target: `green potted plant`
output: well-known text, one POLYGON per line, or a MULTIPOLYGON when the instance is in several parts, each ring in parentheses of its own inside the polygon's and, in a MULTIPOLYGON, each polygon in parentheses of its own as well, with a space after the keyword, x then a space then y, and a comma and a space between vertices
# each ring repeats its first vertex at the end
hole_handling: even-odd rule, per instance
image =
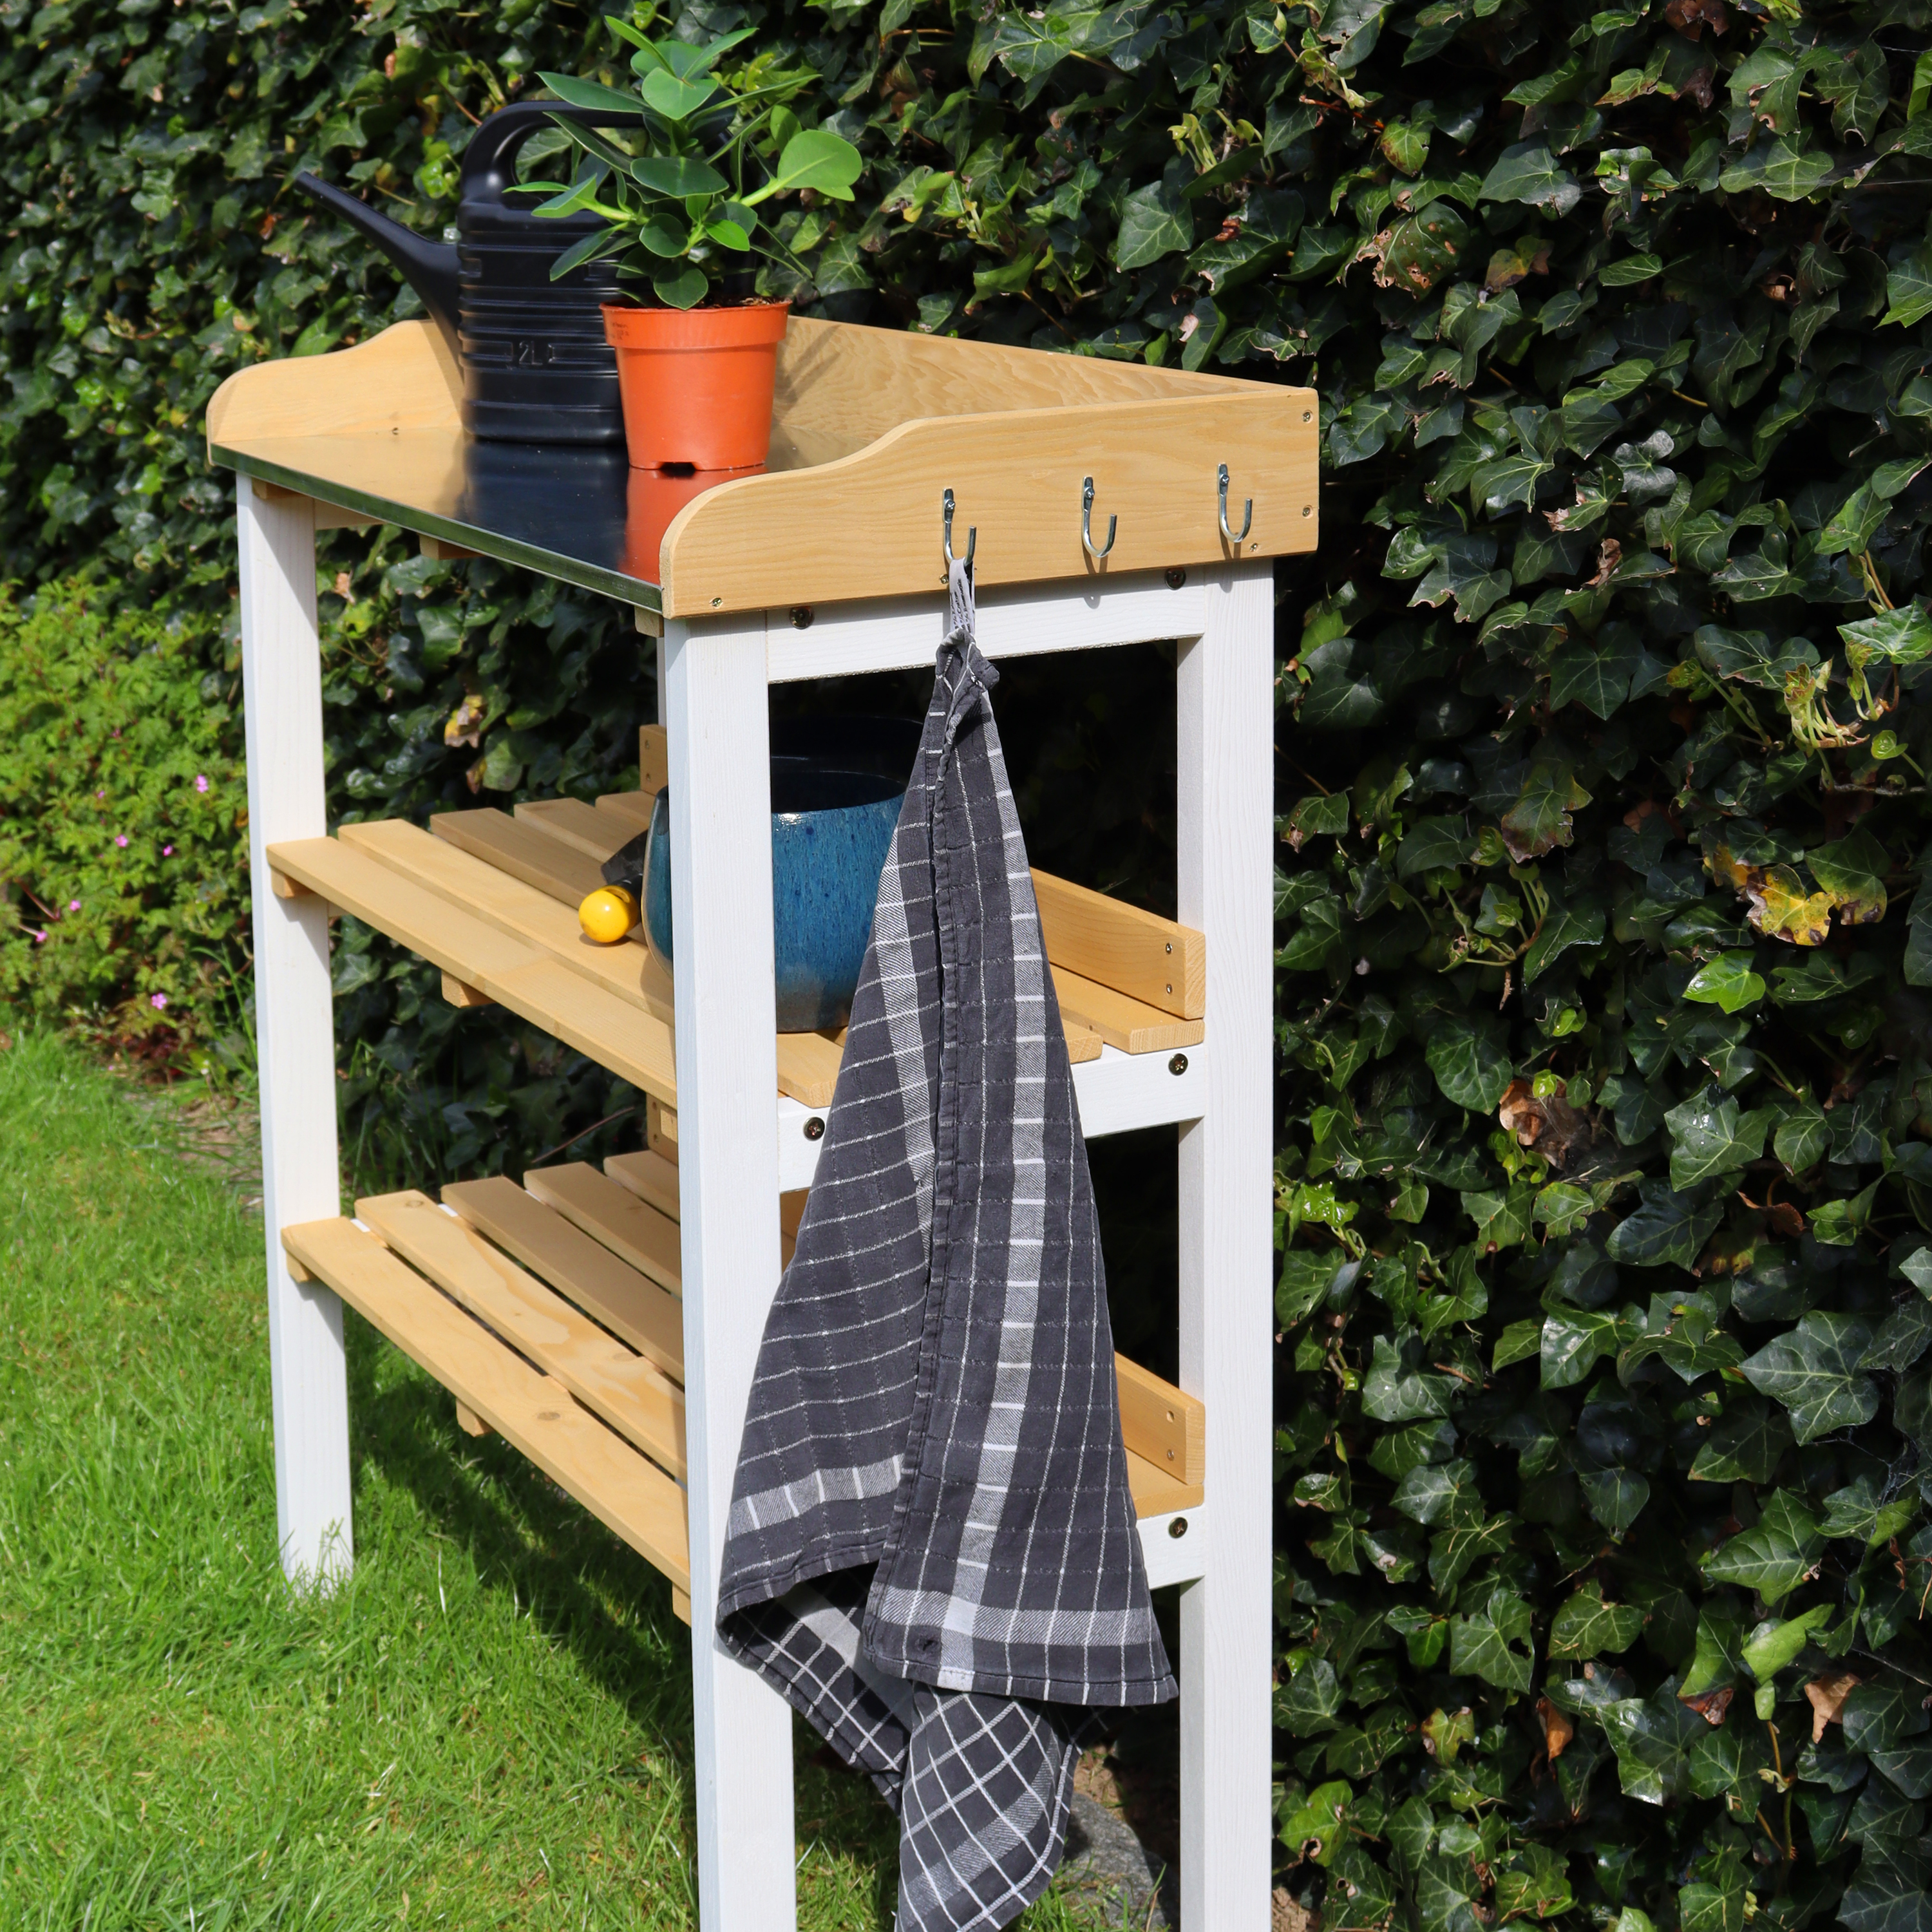
POLYGON ((762 85, 736 83, 720 74, 718 64, 751 30, 732 32, 701 46, 646 34, 652 8, 604 23, 630 49, 634 93, 554 73, 541 77, 561 102, 642 124, 634 154, 598 129, 556 116, 554 124, 579 154, 574 179, 524 184, 549 196, 535 212, 556 218, 593 212, 606 225, 561 254, 550 271, 554 280, 585 262, 614 257, 620 280, 635 282, 637 301, 603 307, 607 338, 616 355, 630 463, 643 469, 688 464, 704 470, 757 466, 768 454, 777 346, 787 328, 789 301, 758 299, 748 292, 754 256, 766 255, 804 271, 768 223, 765 211, 777 198, 804 190, 848 201, 862 162, 853 143, 827 129, 801 128, 781 98, 796 93, 810 76, 788 74, 762 85))

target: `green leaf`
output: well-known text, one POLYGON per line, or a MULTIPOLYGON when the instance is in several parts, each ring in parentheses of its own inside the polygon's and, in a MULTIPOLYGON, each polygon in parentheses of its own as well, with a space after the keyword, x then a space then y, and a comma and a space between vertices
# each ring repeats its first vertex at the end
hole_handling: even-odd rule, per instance
POLYGON ((1694 1479, 1712 1482, 1764 1484, 1771 1480, 1784 1453, 1795 1441, 1790 1421, 1781 1408, 1761 1398, 1740 1393, 1727 1394, 1725 1413, 1713 1424, 1699 1448, 1690 1473, 1694 1479))
POLYGON ((1786 1112, 1773 1136, 1773 1150, 1777 1157, 1792 1174, 1804 1173, 1823 1158, 1830 1144, 1829 1122, 1822 1108, 1808 1094, 1786 1112))
POLYGON ((1664 1120, 1673 1138, 1670 1178, 1673 1187, 1687 1189, 1702 1179, 1738 1170, 1760 1156, 1774 1113, 1767 1107, 1742 1114, 1736 1100, 1714 1084, 1666 1113, 1664 1120))
POLYGON ((1756 1591, 1768 1604, 1779 1601, 1801 1582, 1822 1554, 1826 1544, 1814 1517, 1791 1492, 1780 1490, 1772 1493, 1757 1524, 1730 1539, 1702 1560, 1706 1574, 1715 1582, 1737 1583, 1756 1591))
POLYGON ((1278 1833, 1281 1843, 1300 1855, 1319 1861, 1322 1853, 1346 1835, 1342 1820, 1354 1796, 1352 1786, 1344 1782, 1330 1782, 1309 1792, 1282 1822, 1278 1833))
POLYGON ((1179 189, 1163 178, 1132 191, 1123 201, 1112 256, 1116 266, 1125 271, 1144 267, 1171 254, 1190 250, 1193 244, 1192 213, 1179 189))
POLYGON ((1371 1363, 1362 1384, 1362 1402, 1364 1412, 1373 1420, 1389 1424, 1448 1416, 1454 1384, 1450 1378, 1424 1374, 1408 1359, 1412 1354, 1419 1354, 1419 1348, 1412 1343, 1400 1352, 1386 1336, 1378 1335, 1374 1340, 1371 1363))
POLYGON ((1885 850, 1870 832, 1861 830, 1837 841, 1813 849, 1805 856, 1818 884, 1837 902, 1834 909, 1841 923, 1848 926, 1882 921, 1888 904, 1885 880, 1890 863, 1885 850))
POLYGON ((1893 1748, 1906 1738, 1923 1735, 1932 1724, 1924 1702, 1924 1690, 1911 1682, 1888 1676, 1860 1684, 1850 1694, 1840 1711, 1846 1746, 1853 1750, 1866 1752, 1893 1748))
POLYGON ((1578 204, 1582 191, 1575 178, 1558 166, 1545 142, 1533 140, 1508 146, 1484 180, 1478 192, 1481 200, 1495 202, 1525 202, 1535 206, 1552 216, 1565 215, 1578 204))
POLYGON ((1660 1806, 1682 1795, 1689 1781, 1689 1752, 1706 1729, 1703 1721, 1672 1696, 1661 1693, 1648 1700, 1625 1699, 1606 1703, 1599 1715, 1616 1753, 1620 1784, 1624 1796, 1660 1806))
POLYGON ((1537 936, 1524 956, 1524 986, 1532 985, 1562 953, 1574 946, 1600 944, 1604 938, 1605 914, 1600 905, 1580 904, 1575 906, 1552 905, 1537 936))
POLYGON ((1849 1315, 1815 1311, 1804 1316, 1795 1328, 1767 1345, 1742 1364, 1742 1372, 1754 1388, 1783 1403, 1789 1412, 1796 1441, 1801 1446, 1836 1430, 1868 1421, 1876 1413, 1880 1396, 1876 1386, 1856 1366, 1871 1339, 1871 1331, 1863 1319, 1849 1315))
POLYGON ((1838 1907, 1838 1921, 1851 1932, 1932 1932, 1932 1894, 1922 1864, 1909 1865, 1896 1862, 1883 1850, 1868 1850, 1862 1858, 1855 1879, 1843 1894, 1838 1907))
POLYGON ((1678 1690, 1681 1700, 1698 1697, 1738 1682, 1742 1668, 1740 1654, 1741 1633, 1738 1620, 1707 1607, 1700 1612, 1693 1658, 1678 1690))
POLYGON ((544 71, 538 76, 542 83, 566 104, 594 111, 636 115, 638 106, 638 96, 574 76, 544 71))
POLYGON ((1718 185, 1726 193, 1744 194, 1760 190, 1778 201, 1796 201, 1815 193, 1831 176, 1834 164, 1829 154, 1801 150, 1781 136, 1766 147, 1754 149, 1742 161, 1724 171, 1718 185))
POLYGON ((854 186, 864 165, 858 150, 850 142, 827 128, 810 128, 794 134, 785 144, 771 180, 746 200, 754 203, 777 194, 806 190, 836 200, 852 200, 854 186))
POLYGON ((1411 1470, 1400 1480, 1390 1499, 1390 1506, 1414 1520, 1426 1525, 1481 1518, 1484 1513, 1480 1492, 1476 1484, 1474 1466, 1460 1459, 1441 1466, 1422 1465, 1411 1470))
POLYGON ((1586 1380, 1598 1360, 1604 1354, 1614 1353, 1618 1345, 1618 1318, 1610 1312, 1564 1308, 1549 1312, 1543 1322, 1540 1343, 1541 1387, 1546 1390, 1574 1386, 1586 1380))
POLYGON ((1298 848, 1309 837, 1325 835, 1338 836, 1346 834, 1349 824, 1349 808, 1347 793, 1338 792, 1325 796, 1312 795, 1302 798, 1294 808, 1288 820, 1290 842, 1298 848))
POLYGON ((1768 1620, 1757 1625, 1741 1648, 1740 1659, 1760 1683, 1768 1682, 1777 1672, 1795 1660, 1814 1634, 1830 1623, 1833 1614, 1831 1605, 1822 1604, 1792 1619, 1781 1622, 1768 1620))
POLYGON ((1533 760, 1519 798, 1499 821, 1502 836, 1511 857, 1520 865, 1544 855, 1557 846, 1570 844, 1573 835, 1572 812, 1591 802, 1591 794, 1577 783, 1568 765, 1550 759, 1533 760))
POLYGON ((1450 1622, 1449 1670, 1452 1675, 1474 1675, 1504 1690, 1527 1693, 1531 1686, 1533 1658, 1531 1650, 1532 1612, 1528 1604, 1514 1591, 1498 1590, 1492 1594, 1484 1608, 1472 1615, 1455 1616, 1450 1622))
POLYGON ((718 82, 710 80, 686 80, 663 68, 652 70, 642 77, 639 91, 645 104, 673 124, 681 124, 697 113, 720 93, 718 82))
POLYGON ((1826 1514, 1820 1524, 1821 1533, 1828 1538, 1855 1538, 1871 1547, 1886 1542, 1907 1526, 1918 1513, 1918 1504, 1910 1494, 1892 1501, 1884 1501, 1870 1475, 1862 1475, 1850 1485, 1833 1492, 1826 1498, 1826 1514))
POLYGON ((1550 1630, 1550 1656, 1583 1660, 1623 1652, 1640 1633, 1644 1622, 1642 1611, 1632 1606, 1606 1603, 1600 1585, 1593 1580, 1575 1592, 1557 1612, 1550 1630))
POLYGON ((1932 312, 1932 243, 1922 243, 1915 253, 1891 268, 1886 286, 1890 304, 1880 320, 1881 326, 1894 322, 1909 327, 1932 312))
POLYGON ((1851 650, 1858 654, 1853 662, 1862 662, 1877 659, 1890 664, 1910 664, 1923 662, 1932 652, 1932 619, 1916 602, 1839 627, 1840 635, 1851 650))
POLYGON ((652 287, 658 298, 669 307, 688 310, 700 302, 709 288, 708 279, 702 269, 693 264, 676 272, 663 272, 652 278, 652 287))
POLYGON ((1698 1198, 1662 1180, 1647 1179, 1639 1184, 1640 1205, 1612 1230, 1605 1245, 1611 1260, 1632 1265, 1673 1265, 1690 1270, 1722 1216, 1720 1205, 1700 1206, 1698 1198))
POLYGON ((1724 952, 1700 968, 1687 984, 1683 997, 1690 1001, 1717 1004, 1726 1013, 1733 1013, 1756 1002, 1765 993, 1767 982, 1751 969, 1754 956, 1749 950, 1724 952))
POLYGON ((1746 1889, 1741 1880, 1735 1885, 1722 1888, 1700 1882, 1684 1886, 1678 1892, 1678 1900, 1682 1932, 1743 1932, 1747 1916, 1746 1889))
POLYGON ((1544 1322, 1534 1316, 1508 1325, 1498 1338, 1492 1354, 1492 1370, 1497 1370, 1522 1360, 1539 1354, 1544 1322))
POLYGON ((1483 1114, 1493 1114, 1514 1074, 1502 1026, 1489 1016, 1452 1013, 1443 1015, 1433 1027, 1425 1048, 1425 1058, 1444 1095, 1455 1105, 1483 1114))
POLYGON ((1306 1736, 1334 1730, 1343 1701, 1342 1688, 1333 1666, 1324 1658, 1308 1658, 1295 1667, 1288 1682, 1277 1685, 1274 1699, 1274 1716, 1276 1724, 1294 1736, 1306 1736))
POLYGON ((649 156, 631 162, 629 171, 640 184, 656 193, 674 198, 723 194, 730 186, 725 177, 701 160, 686 156, 649 156))

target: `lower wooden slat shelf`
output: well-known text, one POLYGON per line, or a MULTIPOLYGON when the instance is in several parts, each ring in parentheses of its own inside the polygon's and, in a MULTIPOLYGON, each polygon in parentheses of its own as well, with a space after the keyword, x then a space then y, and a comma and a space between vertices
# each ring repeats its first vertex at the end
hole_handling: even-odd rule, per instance
MULTIPOLYGON (((297 1270, 334 1290, 453 1394, 464 1427, 494 1429, 670 1579, 680 1613, 688 1618, 682 1312, 674 1288, 681 1268, 676 1220, 648 1197, 674 1198, 675 1168, 658 1155, 614 1156, 608 1174, 582 1164, 527 1174, 524 1187, 502 1177, 446 1186, 442 1205, 416 1190, 359 1200, 356 1215, 285 1228, 281 1243, 297 1270), (672 1278, 670 1286, 634 1264, 647 1259, 672 1278), (640 1248, 636 1216, 647 1216, 648 1239, 640 1248)), ((1124 1441, 1136 1516, 1169 1522, 1204 1502, 1206 1414, 1199 1402, 1124 1358, 1117 1358, 1124 1441)), ((784 1218, 796 1229, 802 1197, 788 1197, 784 1218)), ((1150 1556, 1173 1568, 1172 1552, 1150 1546, 1150 1556)))

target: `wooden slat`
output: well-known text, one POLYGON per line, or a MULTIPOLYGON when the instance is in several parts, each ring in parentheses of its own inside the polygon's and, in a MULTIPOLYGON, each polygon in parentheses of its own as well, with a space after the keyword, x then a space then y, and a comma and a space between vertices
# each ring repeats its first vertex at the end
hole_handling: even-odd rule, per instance
POLYGON ((656 794, 639 792, 598 795, 595 806, 599 812, 623 824, 626 838, 649 829, 656 794))
POLYGON ((352 1221, 339 1218, 284 1228, 280 1239, 288 1255, 357 1310, 484 1422, 501 1435, 688 1595, 690 1572, 685 1497, 673 1480, 568 1396, 561 1384, 527 1363, 352 1221))
POLYGON ((211 447, 243 440, 318 435, 343 436, 433 428, 460 434, 463 378, 452 345, 434 322, 412 320, 394 325, 360 344, 320 357, 281 357, 250 366, 225 380, 208 405, 206 425, 211 447))
POLYGON ((364 920, 452 976, 485 994, 652 1095, 675 1101, 675 1055, 670 1029, 662 1020, 599 986, 570 966, 447 902, 426 894, 397 872, 353 844, 326 838, 288 842, 271 848, 275 866, 340 908, 364 920))
POLYGON ((647 724, 639 728, 639 793, 652 799, 668 783, 669 770, 668 728, 662 724, 647 724))
POLYGON ((490 1006, 496 1004, 489 996, 445 970, 440 975, 442 995, 446 1002, 460 1009, 468 1010, 490 1006))
POLYGON ((1132 1054, 1162 1051, 1197 1044, 1204 1038, 1204 1020, 1180 1018, 1055 964, 1052 969, 1064 1021, 1097 1034, 1101 1040, 1132 1054))
POLYGON ((1147 1460, 1179 1484, 1198 1485, 1205 1480, 1205 1410, 1203 1403, 1118 1353, 1115 1363, 1124 1441, 1130 1450, 1147 1460))
POLYGON ((513 819, 536 826, 540 830, 592 860, 600 868, 634 834, 589 802, 569 797, 520 802, 513 808, 513 819))
POLYGON ((1064 1012, 1062 1017, 1070 1063, 1074 1064, 1100 1058, 1103 1042, 1100 1035, 1071 1020, 1064 1012))
MULTIPOLYGON (((680 1182, 677 1166, 660 1154, 648 1149, 630 1154, 611 1156, 603 1162, 605 1174, 674 1221, 680 1217, 680 1182)), ((792 1197, 783 1195, 781 1202, 792 1197)))
POLYGON ((1036 869, 1033 876, 1046 950, 1050 962, 1178 1017, 1197 1020, 1205 1014, 1206 944, 1204 934, 1036 869))
POLYGON ((676 1107, 652 1100, 646 1104, 647 1147, 675 1166, 678 1159, 678 1125, 676 1107))
POLYGON ((678 1224, 586 1162, 574 1162, 525 1172, 523 1184, 530 1192, 670 1292, 681 1296, 681 1257, 678 1224))
POLYGON ((682 1315, 678 1300, 560 1214, 505 1177, 444 1185, 442 1200, 472 1227, 618 1336, 677 1383, 683 1381, 682 1315))
POLYGON ((842 1054, 842 1048, 824 1036, 817 1033, 780 1034, 777 1036, 779 1090, 812 1108, 830 1106, 842 1054))
POLYGON ((1180 1484, 1162 1468, 1130 1450, 1127 1453, 1128 1478, 1136 1518, 1144 1518, 1203 1506, 1205 1490, 1201 1483, 1180 1484))
POLYGON ((429 828, 434 835, 472 854, 575 910, 585 897, 602 886, 601 863, 554 837, 540 825, 490 808, 433 814, 429 828))
POLYGON ((412 1190, 358 1201, 356 1216, 396 1252, 478 1316, 613 1428, 680 1479, 686 1474, 683 1396, 659 1371, 490 1244, 477 1231, 419 1192, 412 1190))

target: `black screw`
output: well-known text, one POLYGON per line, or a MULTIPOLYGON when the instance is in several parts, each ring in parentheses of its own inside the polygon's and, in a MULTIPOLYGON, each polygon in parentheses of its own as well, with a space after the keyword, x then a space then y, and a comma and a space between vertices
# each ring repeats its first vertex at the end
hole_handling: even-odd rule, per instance
POLYGON ((1168 1069, 1171 1074, 1178 1076, 1182 1076, 1187 1071, 1189 1063, 1187 1057, 1184 1053, 1176 1053, 1168 1061, 1168 1069))
POLYGON ((1172 1539, 1178 1540, 1184 1537, 1189 1530, 1187 1520, 1184 1516, 1177 1516, 1170 1524, 1168 1533, 1172 1539))
POLYGON ((823 1138, 825 1130, 825 1123, 822 1118, 814 1116, 807 1120, 804 1125, 803 1131, 806 1138, 815 1142, 823 1138))
POLYGON ((1171 590, 1178 590, 1184 586, 1186 580, 1186 569, 1176 567, 1167 569, 1165 573, 1166 581, 1171 590))
POLYGON ((792 608, 790 613, 790 623, 794 628, 802 630, 809 628, 814 620, 815 613, 813 607, 802 605, 792 608))

